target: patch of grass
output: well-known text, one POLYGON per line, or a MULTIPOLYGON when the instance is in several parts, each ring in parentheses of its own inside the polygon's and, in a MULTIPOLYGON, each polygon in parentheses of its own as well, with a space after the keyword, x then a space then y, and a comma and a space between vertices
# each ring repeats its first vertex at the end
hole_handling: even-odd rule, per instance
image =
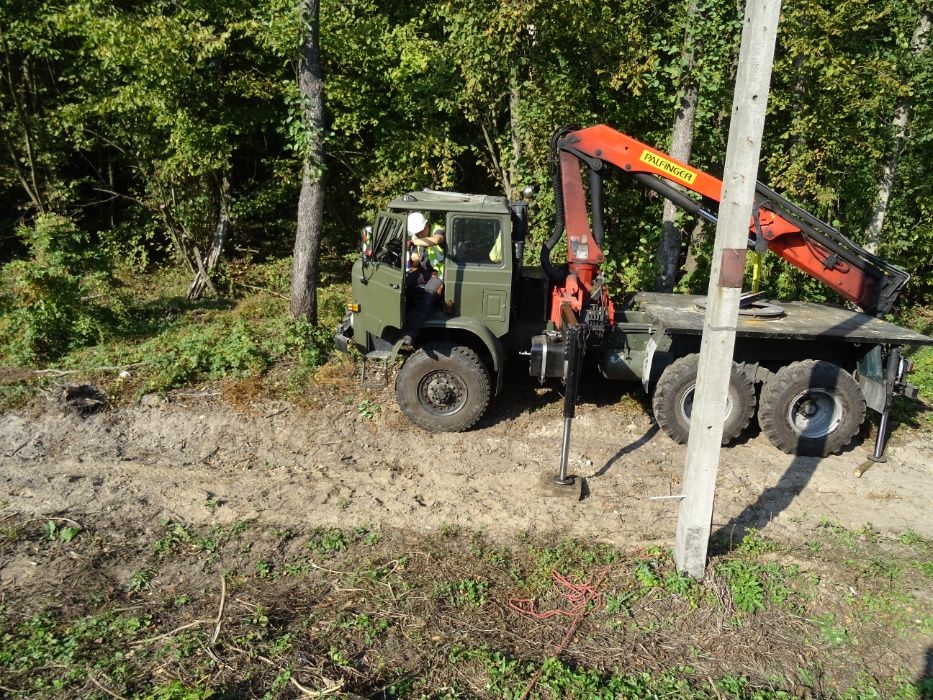
POLYGON ((11 626, 4 624, 0 644, 0 670, 5 677, 20 679, 25 697, 59 697, 66 689, 82 687, 86 681, 88 668, 93 668, 96 673, 105 675, 122 690, 132 679, 133 668, 124 651, 128 644, 147 632, 151 625, 151 620, 145 617, 124 616, 110 613, 91 616, 81 616, 71 620, 61 620, 49 613, 40 613, 11 626))
POLYGON ((488 600, 489 583, 487 581, 473 578, 464 578, 459 581, 440 583, 435 586, 435 597, 440 600, 444 600, 450 605, 457 608, 482 608, 488 600))
POLYGON ((139 569, 132 574, 126 585, 127 591, 131 593, 139 592, 149 590, 153 575, 151 571, 144 569, 139 569))
POLYGON ((318 528, 313 530, 306 546, 314 552, 320 554, 331 554, 345 550, 347 546, 343 531, 338 528, 318 528))
POLYGON ((851 639, 847 628, 836 624, 836 620, 835 615, 830 614, 814 617, 814 624, 820 632, 824 640, 833 647, 837 647, 851 643, 851 639))
POLYGON ((369 399, 362 399, 357 406, 357 413, 363 418, 367 420, 372 420, 377 416, 381 409, 380 405, 376 401, 369 399))
POLYGON ((356 542, 360 542, 369 547, 374 547, 381 541, 381 533, 369 526, 358 526, 353 529, 353 540, 356 542))
POLYGON ((586 700, 598 698, 648 698, 694 700, 710 700, 723 697, 724 692, 738 698, 755 698, 759 700, 788 700, 796 696, 786 691, 757 686, 744 676, 727 674, 717 681, 692 679, 687 669, 662 672, 610 673, 566 663, 553 657, 547 658, 541 663, 525 662, 487 647, 470 649, 454 648, 449 657, 452 664, 459 666, 480 665, 486 677, 485 687, 492 697, 515 698, 522 696, 532 679, 535 687, 532 697, 547 697, 586 700))
POLYGON ((928 404, 933 403, 933 347, 927 346, 923 346, 918 348, 913 352, 909 354, 909 358, 914 364, 914 370, 909 376, 909 381, 918 388, 920 396, 928 404))
MULTIPOLYGON (((303 389, 311 371, 325 363, 332 352, 332 333, 341 316, 347 287, 343 284, 319 288, 319 325, 290 318, 286 303, 277 297, 235 284, 226 297, 190 302, 183 295, 188 279, 174 270, 160 270, 135 279, 98 280, 92 296, 104 299, 103 305, 61 302, 68 313, 61 318, 94 319, 90 324, 55 321, 21 328, 19 312, 0 309, 0 336, 6 328, 23 342, 15 348, 0 347, 0 363, 15 367, 54 366, 76 372, 75 379, 105 384, 109 394, 124 399, 226 378, 242 379, 263 377, 276 363, 291 363, 289 382, 294 390, 303 389), (128 367, 126 375, 120 377, 114 368, 128 367)), ((40 379, 28 374, 0 378, 0 406, 11 407, 28 399, 35 393, 40 379)), ((56 299, 70 299, 74 294, 52 291, 56 299)))
POLYGON ((338 623, 338 627, 347 630, 359 630, 364 633, 366 646, 371 646, 378 637, 389 628, 391 623, 389 619, 381 617, 374 617, 365 613, 361 613, 354 616, 346 618, 338 623))
POLYGON ((192 539, 191 535, 184 525, 172 520, 167 520, 162 523, 165 530, 164 535, 154 544, 154 550, 156 554, 163 556, 171 552, 180 545, 191 543, 192 539))
POLYGON ((265 560, 261 560, 256 563, 255 568, 257 577, 261 579, 268 578, 273 574, 273 564, 265 560))
POLYGON ((30 375, 20 374, 14 378, 10 378, 0 379, 0 412, 16 409, 24 405, 35 396, 38 390, 38 384, 34 377, 30 375))
POLYGON ((852 550, 832 528, 820 528, 814 537, 825 544, 817 559, 802 545, 766 541, 758 532, 712 564, 714 574, 699 582, 676 572, 668 549, 656 547, 627 552, 581 538, 548 546, 528 536, 513 545, 489 544, 481 533, 466 531, 456 538, 375 530, 369 526, 315 528, 306 540, 285 529, 255 527, 251 552, 231 540, 248 525, 198 526, 166 522, 155 535, 114 530, 113 537, 79 537, 67 546, 46 546, 42 528, 13 521, 7 525, 23 532, 20 539, 0 540, 4 555, 39 557, 54 564, 37 568, 35 591, 50 590, 41 577, 78 569, 69 598, 31 602, 58 635, 81 619, 106 616, 105 610, 129 610, 147 625, 133 636, 97 632, 88 655, 52 674, 83 679, 38 690, 27 684, 48 655, 17 676, 24 663, 2 656, 30 617, 11 618, 0 608, 0 670, 11 698, 106 697, 86 676, 89 667, 102 685, 121 697, 197 697, 210 687, 218 697, 262 697, 281 685, 280 697, 295 695, 294 680, 317 693, 344 682, 333 694, 417 698, 520 697, 537 673, 537 685, 529 697, 594 698, 651 697, 693 700, 720 698, 873 697, 920 698, 920 684, 903 669, 886 666, 876 656, 880 644, 907 659, 932 632, 933 616, 924 597, 930 581, 918 575, 927 544, 908 544, 864 531, 853 533, 852 550), (564 614, 535 620, 508 605, 540 613, 568 609, 571 590, 555 584, 551 571, 598 588, 602 603, 590 605, 560 659, 551 658, 572 623, 564 614), (218 569, 226 579, 226 597, 218 639, 210 644, 219 603, 218 569), (857 678, 858 669, 872 663, 873 677, 857 678), (818 563, 821 582, 808 569, 807 558, 818 563), (207 538, 212 551, 198 555, 198 542, 207 538))
POLYGON ((778 550, 777 545, 763 538, 757 529, 749 529, 743 539, 735 549, 735 557, 724 560, 715 566, 716 572, 724 578, 731 592, 733 604, 739 613, 749 615, 764 610, 770 606, 781 606, 789 602, 794 593, 788 583, 799 575, 799 567, 795 565, 785 566, 775 562, 760 562, 761 556, 778 550))
POLYGON ((599 567, 610 565, 621 558, 621 553, 609 544, 583 541, 576 539, 565 539, 555 547, 542 547, 532 544, 528 549, 529 554, 533 559, 534 565, 526 580, 535 590, 549 585, 552 571, 567 576, 582 578, 589 572, 599 567))
POLYGON ((912 529, 908 529, 901 534, 898 539, 900 543, 909 546, 927 544, 926 540, 912 529))

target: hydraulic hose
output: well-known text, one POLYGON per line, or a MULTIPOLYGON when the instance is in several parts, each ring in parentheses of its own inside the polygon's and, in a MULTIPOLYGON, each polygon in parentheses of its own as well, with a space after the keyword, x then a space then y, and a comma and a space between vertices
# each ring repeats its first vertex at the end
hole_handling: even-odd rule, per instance
POLYGON ((559 148, 559 143, 563 136, 576 129, 568 126, 557 129, 551 137, 549 159, 549 174, 551 178, 554 192, 555 204, 555 224, 551 236, 546 240, 541 249, 540 258, 541 267, 551 281, 555 283, 562 283, 567 277, 566 265, 556 269, 550 259, 552 249, 559 241, 565 230, 565 216, 562 187, 559 148))

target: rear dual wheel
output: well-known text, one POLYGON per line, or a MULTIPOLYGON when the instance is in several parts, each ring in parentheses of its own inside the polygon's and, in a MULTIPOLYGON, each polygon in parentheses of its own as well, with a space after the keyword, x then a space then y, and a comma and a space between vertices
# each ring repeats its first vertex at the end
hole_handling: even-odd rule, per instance
POLYGON ((857 433, 864 419, 866 406, 860 387, 851 374, 834 364, 826 361, 806 360, 787 365, 776 372, 763 386, 758 417, 761 428, 775 446, 787 453, 808 456, 825 456, 839 451, 847 445, 857 433))
MULTIPOLYGON (((686 443, 688 438, 698 371, 699 355, 691 354, 678 359, 666 368, 659 379, 655 388, 652 404, 655 418, 658 424, 672 439, 681 444, 686 443)), ((756 400, 753 383, 738 364, 733 361, 723 429, 722 444, 726 444, 736 438, 748 425, 755 412, 756 400)))

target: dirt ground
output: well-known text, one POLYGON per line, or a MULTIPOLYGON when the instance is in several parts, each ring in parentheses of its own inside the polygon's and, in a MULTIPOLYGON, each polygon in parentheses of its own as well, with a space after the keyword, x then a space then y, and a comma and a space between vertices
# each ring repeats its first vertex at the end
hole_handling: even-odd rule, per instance
MULTIPOLYGON (((5 510, 38 516, 84 513, 112 521, 158 522, 168 518, 192 524, 250 519, 287 526, 370 525, 428 532, 452 524, 483 531, 487 537, 506 540, 521 532, 547 537, 591 536, 618 545, 673 544, 677 509, 678 495, 686 450, 658 430, 629 387, 586 385, 573 427, 570 472, 585 478, 584 498, 555 495, 541 483, 556 470, 561 440, 560 396, 553 390, 537 389, 520 377, 508 384, 477 428, 466 433, 430 435, 410 424, 396 407, 391 389, 371 393, 354 386, 352 366, 327 367, 320 383, 298 402, 275 401, 230 385, 180 392, 168 397, 146 396, 138 403, 81 417, 53 400, 4 414, 0 423, 0 480, 5 510)), ((754 429, 722 453, 713 527, 728 539, 752 525, 777 538, 804 539, 823 517, 853 528, 869 524, 883 533, 898 534, 908 529, 933 538, 933 434, 904 426, 895 432, 886 463, 874 466, 859 480, 851 472, 872 450, 870 435, 842 454, 823 459, 792 457, 777 450, 754 429)))
MULTIPOLYGON (((396 406, 392 390, 360 390, 350 362, 327 365, 301 396, 276 400, 278 378, 203 386, 83 413, 64 401, 65 387, 47 384, 44 398, 0 418, 0 622, 20 653, 7 659, 11 697, 121 697, 170 682, 229 691, 224 697, 266 697, 288 671, 310 687, 346 690, 346 697, 397 697, 385 689, 414 678, 428 695, 454 684, 468 697, 514 696, 567 634, 562 625, 525 620, 509 607, 512 595, 556 596, 543 579, 562 557, 585 557, 587 573, 604 564, 606 595, 563 658, 570 668, 647 673, 645 683, 662 683, 689 658, 692 684, 741 676, 756 688, 770 688, 775 677, 798 697, 827 697, 870 679, 886 692, 930 675, 928 562, 928 544, 908 532, 933 539, 932 431, 899 426, 885 462, 856 480, 851 472, 871 451, 870 434, 841 456, 797 459, 775 450, 755 428, 723 452, 714 519, 718 539, 703 588, 667 590, 676 583, 666 550, 673 542, 685 451, 655 427, 643 405, 625 386, 587 381, 573 428, 570 466, 586 487, 556 495, 549 483, 557 466, 562 427, 560 395, 514 377, 477 428, 467 433, 430 435, 411 425, 396 406), (755 616, 740 614, 729 566, 754 566, 758 596, 775 586, 784 604, 765 602, 755 616), (767 543, 757 554, 726 552, 751 526, 788 545, 771 569, 767 543), (62 664, 48 644, 32 648, 38 624, 78 649, 62 664), (141 626, 136 633, 115 628, 110 656, 95 625, 118 625, 127 610, 141 626), (522 662, 502 677, 512 690, 493 690, 497 665, 510 657, 522 662)), ((94 409, 94 392, 68 392, 94 409)))

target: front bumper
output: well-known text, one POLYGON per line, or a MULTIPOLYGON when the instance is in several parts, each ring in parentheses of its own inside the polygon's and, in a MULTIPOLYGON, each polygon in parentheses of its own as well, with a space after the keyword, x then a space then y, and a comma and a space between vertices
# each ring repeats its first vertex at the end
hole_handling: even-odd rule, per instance
POLYGON ((334 338, 335 349, 343 353, 347 353, 353 338, 353 329, 352 318, 353 314, 350 312, 346 312, 345 316, 337 327, 334 338))

